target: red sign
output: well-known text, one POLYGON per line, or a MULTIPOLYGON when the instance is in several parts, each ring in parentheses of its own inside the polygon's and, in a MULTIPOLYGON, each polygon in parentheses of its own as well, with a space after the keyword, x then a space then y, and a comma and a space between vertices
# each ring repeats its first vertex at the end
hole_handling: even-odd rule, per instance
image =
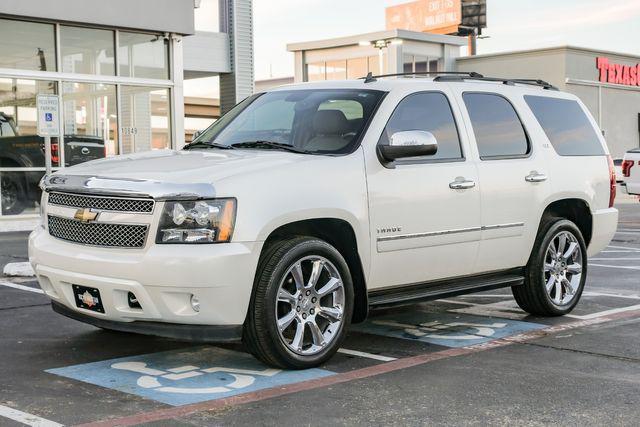
POLYGON ((605 57, 596 57, 596 65, 599 72, 599 78, 600 82, 618 84, 632 86, 640 86, 640 64, 630 66, 619 64, 609 62, 609 59, 605 57))

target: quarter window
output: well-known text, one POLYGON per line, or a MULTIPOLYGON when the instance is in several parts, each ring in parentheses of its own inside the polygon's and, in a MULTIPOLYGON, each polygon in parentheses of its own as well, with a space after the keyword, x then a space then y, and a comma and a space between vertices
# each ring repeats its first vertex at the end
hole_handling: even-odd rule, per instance
POLYGON ((539 96, 524 96, 525 99, 555 150, 559 155, 568 156, 575 156, 604 155, 603 147, 593 126, 578 103, 572 100, 554 98, 539 96))
POLYGON ((397 132, 415 130, 431 132, 436 138, 438 143, 438 149, 435 155, 422 157, 426 160, 450 160, 463 158, 458 132, 454 118, 448 99, 444 94, 436 92, 430 93, 417 93, 408 96, 401 101, 395 110, 385 128, 379 141, 380 145, 388 145, 391 135, 397 132))
POLYGON ((479 152, 481 159, 525 156, 529 151, 529 142, 522 123, 510 102, 500 95, 480 93, 465 93, 463 98, 469 114, 479 152))

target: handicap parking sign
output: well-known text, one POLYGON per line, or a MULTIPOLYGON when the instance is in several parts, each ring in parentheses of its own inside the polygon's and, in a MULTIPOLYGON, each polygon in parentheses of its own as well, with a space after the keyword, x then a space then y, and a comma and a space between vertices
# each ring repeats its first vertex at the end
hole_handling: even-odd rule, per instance
POLYGON ((547 326, 541 324, 498 318, 491 318, 467 315, 455 315, 444 313, 429 313, 420 311, 404 312, 372 318, 354 328, 361 332, 392 337, 419 341, 449 347, 463 347, 487 342, 532 330, 541 329, 547 326))
POLYGON ((45 121, 49 122, 53 121, 53 114, 51 113, 45 113, 45 121))
POLYGON ((333 372, 321 369, 311 369, 299 371, 286 371, 268 368, 248 354, 215 347, 195 347, 187 349, 163 352, 115 359, 47 370, 46 372, 104 387, 121 391, 176 406, 217 399, 267 388, 295 383, 334 374, 333 372))

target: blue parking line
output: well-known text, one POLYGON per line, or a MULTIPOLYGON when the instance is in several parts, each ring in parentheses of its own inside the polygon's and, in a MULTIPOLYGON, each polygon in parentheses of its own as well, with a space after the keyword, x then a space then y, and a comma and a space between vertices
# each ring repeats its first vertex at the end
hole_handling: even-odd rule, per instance
POLYGON ((299 371, 286 371, 268 368, 249 354, 208 346, 162 352, 114 359, 46 370, 46 372, 135 395, 171 405, 177 406, 222 398, 244 393, 334 375, 331 371, 320 369, 311 369, 299 371))
POLYGON ((412 311, 404 313, 392 314, 368 319, 365 323, 355 326, 354 330, 365 333, 424 342, 447 347, 463 347, 483 343, 529 331, 543 328, 547 325, 499 318, 492 318, 462 314, 433 313, 418 311, 412 311))

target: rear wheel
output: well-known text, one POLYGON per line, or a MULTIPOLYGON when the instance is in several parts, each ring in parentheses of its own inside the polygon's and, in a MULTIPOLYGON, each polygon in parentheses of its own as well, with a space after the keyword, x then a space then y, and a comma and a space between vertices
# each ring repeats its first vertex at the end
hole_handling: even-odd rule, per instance
POLYGON ((24 211, 26 200, 22 180, 19 174, 15 173, 0 173, 0 201, 3 215, 12 215, 19 214, 24 211))
POLYGON ((353 289, 350 273, 344 258, 334 247, 318 239, 302 237, 280 242, 268 250, 260 263, 253 297, 245 327, 244 340, 251 351, 257 358, 270 365, 285 368, 302 369, 317 366, 331 357, 339 348, 351 319, 353 308, 353 289))
POLYGON ((544 222, 539 233, 530 259, 526 268, 525 281, 523 285, 513 287, 512 292, 517 302, 522 309, 532 314, 547 316, 557 316, 569 313, 578 303, 582 293, 586 279, 587 267, 587 260, 586 247, 582 234, 575 224, 569 220, 558 218, 552 218, 544 222))

